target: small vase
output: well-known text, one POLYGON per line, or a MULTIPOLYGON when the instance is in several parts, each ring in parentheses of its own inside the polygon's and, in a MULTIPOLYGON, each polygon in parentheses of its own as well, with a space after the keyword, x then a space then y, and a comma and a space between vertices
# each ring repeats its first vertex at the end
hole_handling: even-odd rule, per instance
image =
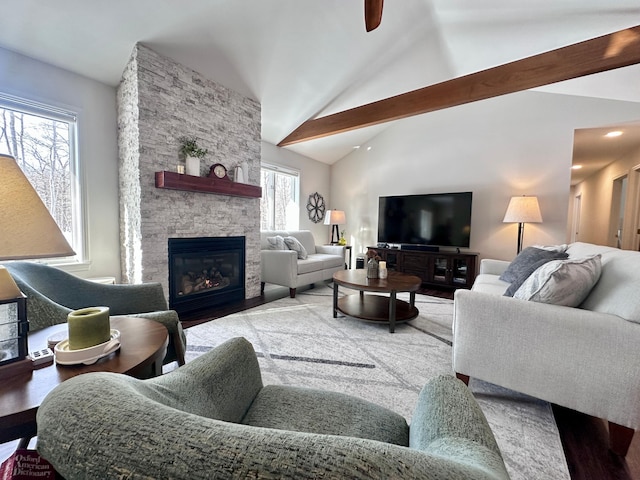
POLYGON ((378 261, 377 261, 373 258, 372 258, 368 261, 367 266, 367 278, 372 278, 372 279, 380 277, 379 276, 378 261))
POLYGON ((200 176, 200 158, 188 156, 186 159, 186 168, 185 170, 187 175, 200 176))

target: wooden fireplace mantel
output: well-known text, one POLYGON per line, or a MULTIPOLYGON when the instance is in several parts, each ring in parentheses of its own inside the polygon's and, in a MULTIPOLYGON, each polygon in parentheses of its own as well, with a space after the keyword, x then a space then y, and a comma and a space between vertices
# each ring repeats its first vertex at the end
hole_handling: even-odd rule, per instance
POLYGON ((262 195, 262 187, 254 185, 234 182, 229 180, 215 180, 209 177, 202 177, 183 174, 167 171, 159 171, 155 173, 155 187, 159 188, 198 192, 255 198, 260 198, 262 195))

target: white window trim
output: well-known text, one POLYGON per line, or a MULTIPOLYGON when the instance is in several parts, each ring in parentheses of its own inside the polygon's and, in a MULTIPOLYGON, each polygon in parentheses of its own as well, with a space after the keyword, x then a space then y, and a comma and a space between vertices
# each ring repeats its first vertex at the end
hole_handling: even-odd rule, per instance
MULTIPOLYGON (((293 168, 272 163, 266 163, 262 162, 261 165, 261 169, 270 170, 279 173, 290 175, 296 177, 297 181, 295 194, 296 198, 295 200, 298 206, 299 211, 300 209, 300 200, 301 178, 301 171, 293 168)), ((298 215, 298 223, 299 225, 300 212, 298 215)))
POLYGON ((82 171, 79 160, 77 135, 79 114, 71 110, 0 92, 0 106, 27 114, 56 120, 69 123, 72 127, 69 132, 69 144, 71 179, 71 190, 72 204, 75 210, 74 215, 73 232, 74 238, 78 239, 77 244, 73 245, 76 255, 72 257, 41 259, 36 261, 46 264, 60 266, 64 265, 84 267, 90 265, 87 256, 87 223, 85 215, 86 209, 84 192, 82 186, 82 171))

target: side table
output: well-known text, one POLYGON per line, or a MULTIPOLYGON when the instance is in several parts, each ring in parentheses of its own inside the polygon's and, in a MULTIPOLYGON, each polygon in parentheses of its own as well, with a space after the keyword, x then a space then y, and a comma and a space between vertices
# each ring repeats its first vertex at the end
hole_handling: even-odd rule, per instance
POLYGON ((350 245, 345 245, 344 247, 346 252, 348 252, 348 263, 345 264, 345 269, 351 269, 352 267, 352 246, 350 245))
MULTIPOLYGON (((121 346, 119 350, 91 365, 62 366, 54 363, 22 375, 16 375, 0 382, 0 443, 18 439, 28 439, 36 435, 36 411, 48 393, 65 380, 84 373, 101 371, 106 372, 122 373, 140 378, 145 378, 162 374, 162 361, 166 353, 168 342, 168 331, 163 325, 150 319, 113 316, 111 320, 111 327, 121 331, 121 346)), ((30 351, 46 348, 48 337, 57 332, 68 329, 65 323, 29 333, 28 338, 30 351)))

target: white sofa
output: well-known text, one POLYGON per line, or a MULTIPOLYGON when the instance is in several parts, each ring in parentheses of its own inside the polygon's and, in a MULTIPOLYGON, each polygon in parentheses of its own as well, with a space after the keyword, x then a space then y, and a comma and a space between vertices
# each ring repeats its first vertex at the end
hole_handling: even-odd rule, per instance
POLYGON ((315 240, 311 232, 307 230, 298 231, 261 231, 261 293, 264 292, 265 282, 289 287, 291 299, 295 297, 297 287, 313 284, 320 281, 332 279, 334 272, 345 268, 345 262, 344 247, 336 245, 316 245, 315 240), (298 258, 298 253, 293 250, 274 250, 268 239, 276 236, 287 237, 294 237, 300 242, 308 254, 306 259, 298 258))
POLYGON ((472 290, 457 290, 454 299, 453 348, 453 367, 459 378, 468 383, 471 376, 609 421, 610 447, 615 453, 625 456, 635 430, 640 426, 640 253, 584 243, 572 243, 568 247, 569 260, 601 254, 602 268, 599 279, 586 298, 577 308, 529 301, 502 296, 509 284, 498 279, 510 262, 484 259, 472 290))

